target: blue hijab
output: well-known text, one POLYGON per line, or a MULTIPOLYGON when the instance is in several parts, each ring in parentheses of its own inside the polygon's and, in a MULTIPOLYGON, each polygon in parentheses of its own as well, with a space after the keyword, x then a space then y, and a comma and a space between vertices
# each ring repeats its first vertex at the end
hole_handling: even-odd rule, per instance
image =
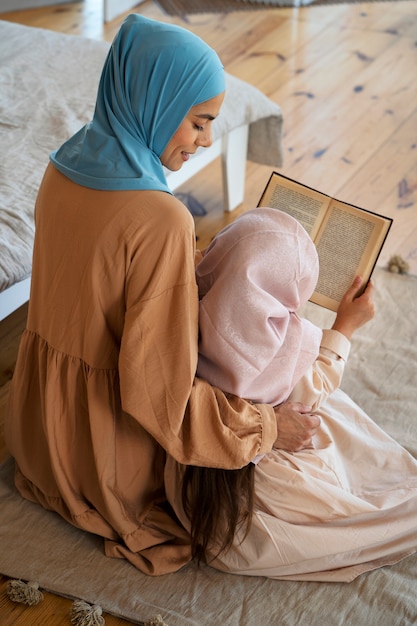
POLYGON ((197 36, 180 27, 158 22, 133 13, 123 23, 111 46, 101 74, 93 119, 51 155, 51 161, 58 170, 77 184, 99 190, 131 190, 152 189, 170 192, 160 160, 161 155, 192 106, 206 101, 225 91, 224 69, 216 53, 197 36))

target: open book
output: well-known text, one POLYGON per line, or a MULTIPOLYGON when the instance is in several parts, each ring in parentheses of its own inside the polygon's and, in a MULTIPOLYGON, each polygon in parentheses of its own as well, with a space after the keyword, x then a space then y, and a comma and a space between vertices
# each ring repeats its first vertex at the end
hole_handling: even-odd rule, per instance
POLYGON ((315 244, 318 252, 320 266, 318 282, 311 301, 336 312, 339 302, 356 275, 362 275, 364 288, 369 280, 392 223, 392 219, 337 200, 277 173, 273 172, 257 206, 276 208, 291 215, 300 222, 307 231, 315 244))

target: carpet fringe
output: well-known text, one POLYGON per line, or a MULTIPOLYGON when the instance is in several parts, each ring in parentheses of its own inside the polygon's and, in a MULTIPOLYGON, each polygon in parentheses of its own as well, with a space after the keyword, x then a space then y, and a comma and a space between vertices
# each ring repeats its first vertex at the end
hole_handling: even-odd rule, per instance
MULTIPOLYGON (((39 584, 33 581, 25 582, 19 579, 10 579, 7 584, 7 594, 10 600, 16 603, 25 604, 29 606, 33 606, 38 604, 45 598, 42 592, 39 588, 39 584)), ((105 620, 102 614, 102 608, 98 605, 92 605, 82 600, 75 600, 72 605, 70 613, 70 621, 73 626, 105 626, 105 620)), ((139 626, 168 626, 159 613, 148 620, 138 622, 139 626)))
POLYGON ((409 266, 408 262, 403 259, 400 255, 393 255, 389 260, 387 266, 389 271, 393 273, 407 274, 409 270, 409 266))
POLYGON ((102 608, 97 605, 91 605, 84 601, 80 600, 77 600, 73 602, 70 614, 71 622, 74 626, 104 626, 105 620, 102 614, 102 608))
POLYGON ((10 600, 14 602, 31 606, 36 605, 43 600, 43 594, 39 589, 38 583, 30 581, 26 583, 23 580, 9 580, 7 584, 7 594, 10 600))
MULTIPOLYGON (((81 600, 78 600, 73 603, 71 611, 71 623, 75 626, 104 626, 105 620, 102 614, 102 608, 98 605, 91 605, 86 602, 81 600)), ((157 615, 144 622, 138 622, 139 626, 169 626, 164 621, 161 615, 157 615)))

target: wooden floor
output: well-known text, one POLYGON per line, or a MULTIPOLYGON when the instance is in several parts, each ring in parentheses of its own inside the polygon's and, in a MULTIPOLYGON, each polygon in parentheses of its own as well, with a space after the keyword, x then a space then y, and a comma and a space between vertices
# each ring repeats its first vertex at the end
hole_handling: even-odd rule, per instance
MULTIPOLYGON (((284 114, 284 167, 279 171, 326 193, 395 218, 395 233, 384 252, 386 259, 392 254, 409 252, 412 263, 417 263, 417 82, 416 77, 417 3, 413 0, 312 6, 299 9, 268 9, 227 14, 200 14, 181 19, 166 16, 153 1, 145 0, 135 11, 147 16, 183 25, 201 36, 219 52, 227 71, 255 85, 280 105, 284 114)), ((215 162, 182 188, 186 193, 190 193, 207 209, 207 214, 195 219, 200 246, 206 245, 215 232, 241 212, 256 205, 272 168, 248 163, 245 203, 233 214, 223 214, 219 163, 215 162)), ((1 14, 0 18, 32 26, 111 41, 124 16, 103 25, 101 0, 86 0, 78 3, 1 14)), ((28 609, 12 603, 5 596, 6 578, 0 577, 0 625, 55 626, 68 624, 71 601, 48 594, 42 605, 28 609)), ((25 325, 26 305, 0 323, 0 461, 7 457, 3 434, 3 426, 8 392, 20 335, 25 325)), ((112 616, 106 616, 106 626, 128 623, 112 616)))

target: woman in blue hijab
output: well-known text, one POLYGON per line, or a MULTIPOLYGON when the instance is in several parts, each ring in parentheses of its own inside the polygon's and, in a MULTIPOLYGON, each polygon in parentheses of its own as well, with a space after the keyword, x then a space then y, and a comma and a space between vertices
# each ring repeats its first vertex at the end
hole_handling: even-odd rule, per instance
POLYGON ((112 45, 103 69, 93 119, 52 155, 40 187, 35 210, 36 224, 31 293, 27 325, 21 341, 5 425, 7 446, 16 460, 16 485, 23 496, 58 513, 71 524, 104 537, 106 554, 127 559, 146 573, 156 575, 177 570, 191 559, 190 538, 167 506, 164 485, 164 468, 167 451, 180 464, 237 469, 274 446, 296 447, 309 440, 319 422, 315 416, 301 416, 290 407, 275 408, 228 396, 195 376, 198 345, 198 299, 194 268, 195 234, 191 213, 169 190, 162 166, 177 171, 198 147, 211 145, 211 125, 221 109, 225 85, 224 69, 216 53, 195 35, 181 28, 132 15, 126 19, 112 45))
POLYGON ((199 38, 188 31, 132 14, 125 21, 109 52, 101 77, 93 120, 51 156, 54 166, 76 183, 95 189, 108 190, 136 189, 156 189, 169 192, 160 159, 169 142, 191 108, 216 97, 215 108, 222 103, 225 86, 224 69, 216 53, 199 38))

